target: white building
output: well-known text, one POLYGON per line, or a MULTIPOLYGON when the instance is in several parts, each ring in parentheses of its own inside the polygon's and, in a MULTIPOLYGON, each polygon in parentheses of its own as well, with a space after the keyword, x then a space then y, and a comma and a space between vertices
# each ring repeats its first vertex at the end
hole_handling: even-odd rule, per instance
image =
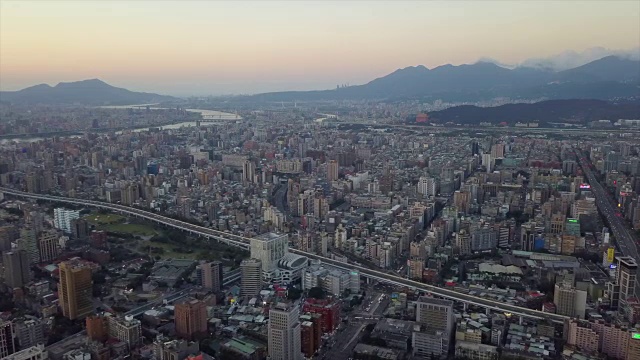
POLYGON ((276 283, 287 284, 300 278, 303 270, 308 264, 308 258, 288 252, 288 234, 265 233, 251 240, 251 258, 260 260, 262 265, 262 270, 263 280, 268 283, 276 283))
POLYGON ((38 344, 40 345, 33 346, 22 350, 2 358, 4 360, 44 360, 48 359, 48 353, 45 349, 45 346, 42 344, 38 344))
POLYGON ((345 290, 349 289, 352 294, 356 294, 360 292, 360 276, 359 272, 354 270, 349 272, 335 269, 328 269, 318 265, 312 265, 303 270, 301 277, 302 287, 304 290, 308 290, 314 287, 321 287, 328 293, 335 295, 339 295, 343 294, 345 290))
POLYGON ((268 351, 269 359, 274 360, 299 360, 303 359, 301 352, 301 325, 299 321, 299 309, 291 304, 286 304, 280 303, 269 311, 268 344, 268 351))
POLYGON ((261 261, 263 272, 269 272, 275 270, 278 262, 288 253, 288 235, 286 234, 266 233, 251 239, 250 257, 261 261))
POLYGON ((62 208, 54 208, 54 226, 58 229, 62 230, 66 233, 71 233, 71 221, 80 217, 80 211, 76 210, 70 210, 62 208))
POLYGON ((449 300, 438 299, 422 296, 416 303, 416 322, 420 323, 415 326, 412 338, 413 356, 429 356, 432 354, 438 356, 446 355, 448 352, 452 335, 454 328, 453 302, 449 300))
POLYGON ((129 315, 128 315, 123 318, 114 316, 108 316, 108 322, 109 336, 117 339, 127 344, 130 350, 136 348, 141 342, 142 337, 141 332, 141 322, 129 315))
POLYGON ((425 196, 426 197, 433 196, 437 195, 437 184, 436 179, 428 177, 423 176, 419 178, 417 188, 417 192, 425 196))

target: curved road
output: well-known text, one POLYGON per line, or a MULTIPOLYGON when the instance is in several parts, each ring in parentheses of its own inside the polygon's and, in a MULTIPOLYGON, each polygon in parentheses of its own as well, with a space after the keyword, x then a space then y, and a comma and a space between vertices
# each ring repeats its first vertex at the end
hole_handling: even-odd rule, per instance
MULTIPOLYGON (((364 277, 399 286, 403 286, 420 290, 440 297, 486 308, 495 311, 536 319, 546 319, 556 322, 561 323, 570 317, 526 308, 462 293, 452 290, 405 279, 396 275, 370 269, 361 266, 340 262, 323 256, 290 248, 290 252, 310 258, 320 260, 328 265, 349 271, 356 270, 364 277)), ((11 195, 24 198, 36 199, 82 205, 105 209, 140 217, 145 219, 211 239, 243 248, 249 248, 251 239, 230 233, 218 231, 167 217, 147 211, 122 205, 90 200, 63 197, 28 193, 7 188, 0 187, 0 191, 6 195, 11 195)))

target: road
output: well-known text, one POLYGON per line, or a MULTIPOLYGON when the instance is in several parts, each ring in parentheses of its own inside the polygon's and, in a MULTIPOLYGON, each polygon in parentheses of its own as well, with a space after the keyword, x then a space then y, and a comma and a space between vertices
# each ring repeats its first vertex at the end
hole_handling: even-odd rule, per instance
MULTIPOLYGON (((618 216, 617 203, 609 193, 596 179, 591 168, 592 164, 584 154, 578 151, 578 160, 589 183, 591 190, 595 197, 597 206, 600 212, 607 220, 610 228, 615 238, 617 246, 624 256, 629 256, 635 259, 640 259, 638 251, 638 241, 627 225, 622 217, 618 216)), ((637 279, 635 290, 636 297, 640 294, 640 278, 637 279)))
MULTIPOLYGON (((450 289, 434 286, 403 278, 395 274, 391 274, 352 264, 347 264, 319 255, 302 251, 297 249, 289 249, 291 253, 318 260, 330 266, 342 269, 346 271, 357 270, 361 276, 389 284, 408 287, 440 297, 481 307, 490 310, 535 319, 548 319, 557 323, 563 323, 568 317, 556 314, 547 313, 476 296, 458 292, 450 289)), ((248 250, 251 239, 227 232, 223 232, 177 220, 144 210, 121 205, 97 201, 46 195, 27 193, 0 186, 0 191, 5 195, 15 196, 25 198, 75 204, 99 208, 135 216, 168 226, 209 239, 243 248, 248 250)))

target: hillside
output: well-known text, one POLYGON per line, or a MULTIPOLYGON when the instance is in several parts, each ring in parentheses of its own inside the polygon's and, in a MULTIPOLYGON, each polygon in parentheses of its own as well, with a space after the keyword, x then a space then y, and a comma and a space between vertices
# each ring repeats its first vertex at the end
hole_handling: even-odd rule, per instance
POLYGON ((91 105, 95 106, 100 105, 125 105, 151 103, 174 100, 173 97, 160 95, 152 93, 136 92, 125 89, 112 86, 98 79, 64 83, 60 83, 53 87, 46 84, 42 84, 30 87, 17 91, 4 91, 0 92, 0 102, 35 104, 70 104, 91 105))
MULTIPOLYGON (((542 125, 555 122, 582 124, 592 121, 604 119, 614 120, 623 119, 640 119, 640 101, 617 104, 598 100, 585 100, 575 99, 573 100, 552 100, 529 104, 510 104, 494 107, 460 106, 453 107, 440 111, 430 112, 429 117, 432 122, 439 123, 445 123, 450 122, 458 124, 470 124, 475 125, 481 122, 490 122, 494 124, 505 122, 512 125, 518 122, 538 122, 542 125)), ((411 118, 407 122, 413 122, 411 118)))

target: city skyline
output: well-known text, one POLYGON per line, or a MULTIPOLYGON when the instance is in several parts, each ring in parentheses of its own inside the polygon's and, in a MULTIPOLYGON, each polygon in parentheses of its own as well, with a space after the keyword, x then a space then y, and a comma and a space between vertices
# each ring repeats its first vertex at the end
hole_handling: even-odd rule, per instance
POLYGON ((51 84, 93 78, 99 78, 113 85, 139 91, 149 91, 178 96, 253 93, 274 91, 327 89, 343 83, 361 84, 407 66, 424 65, 430 68, 450 63, 456 65, 489 58, 505 64, 520 64, 532 58, 545 58, 571 50, 577 51, 574 57, 591 58, 599 54, 619 53, 640 48, 640 4, 636 2, 586 2, 577 7, 575 2, 536 3, 532 2, 378 2, 305 2, 301 3, 287 2, 157 2, 109 2, 22 2, 3 0, 0 4, 0 87, 4 90, 15 90, 41 83, 51 84))

